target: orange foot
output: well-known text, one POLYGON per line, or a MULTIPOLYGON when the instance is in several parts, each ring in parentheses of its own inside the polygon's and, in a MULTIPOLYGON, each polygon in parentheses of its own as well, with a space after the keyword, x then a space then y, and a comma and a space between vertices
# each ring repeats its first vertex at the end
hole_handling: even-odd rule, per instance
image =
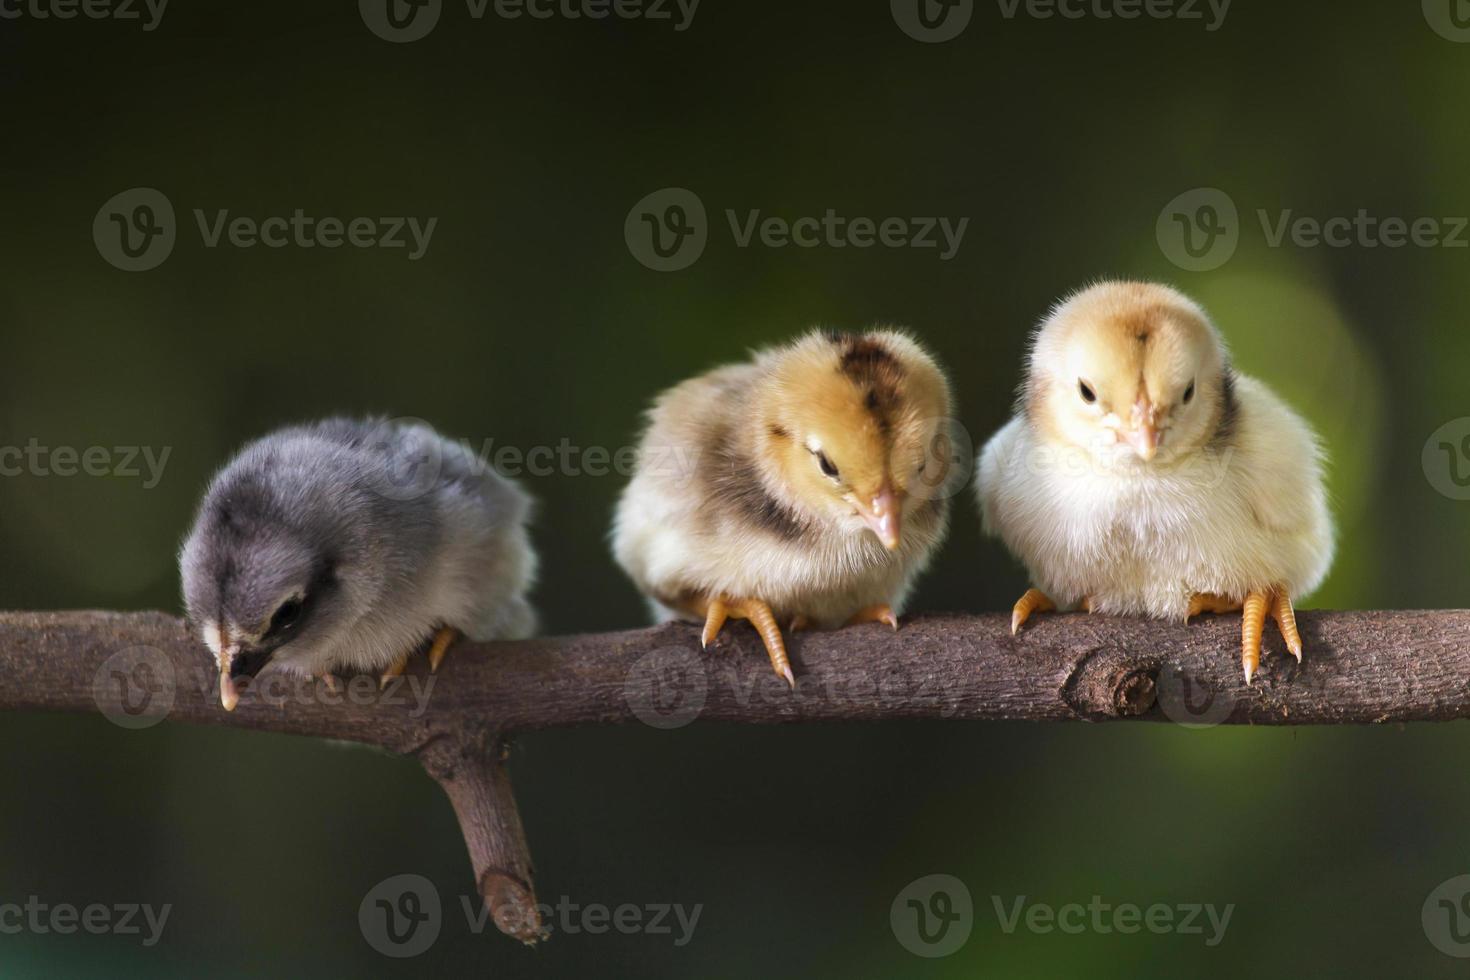
MULTIPOLYGON (((449 627, 441 627, 435 634, 427 654, 431 672, 436 672, 450 646, 459 635, 457 631, 449 627)), ((389 664, 380 675, 380 690, 386 688, 390 682, 405 672, 410 656, 410 652, 405 652, 389 664)))
POLYGON ((1253 590, 1240 602, 1216 595, 1203 593, 1193 595, 1185 620, 1204 612, 1225 613, 1242 610, 1242 664, 1246 682, 1250 684, 1259 667, 1265 618, 1269 614, 1278 625, 1288 649, 1300 663, 1303 655, 1303 646, 1297 625, 1290 596, 1284 588, 1275 587, 1263 590, 1253 590))
POLYGON ((702 645, 707 648, 719 634, 728 618, 747 619, 756 628, 762 639, 775 673, 784 678, 790 687, 795 688, 794 678, 779 627, 768 604, 760 600, 717 597, 707 601, 706 619, 701 638, 702 645))
POLYGON ((1017 634, 1022 625, 1028 620, 1033 613, 1055 611, 1056 607, 1054 602, 1045 594, 1037 589, 1031 588, 1016 602, 1013 608, 1012 625, 1012 635, 1017 634))
POLYGON ((889 604, 876 604, 860 610, 853 615, 845 624, 849 626, 867 623, 883 623, 888 625, 897 632, 898 627, 898 619, 889 604))

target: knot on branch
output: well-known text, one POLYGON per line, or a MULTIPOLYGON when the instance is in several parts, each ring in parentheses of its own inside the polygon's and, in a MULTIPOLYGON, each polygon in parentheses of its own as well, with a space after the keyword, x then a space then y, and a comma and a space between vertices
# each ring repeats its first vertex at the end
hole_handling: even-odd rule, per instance
POLYGON ((1078 716, 1087 720, 1106 720, 1140 716, 1148 712, 1157 701, 1158 662, 1143 662, 1135 655, 1109 648, 1099 648, 1088 651, 1077 663, 1063 686, 1062 697, 1078 716))

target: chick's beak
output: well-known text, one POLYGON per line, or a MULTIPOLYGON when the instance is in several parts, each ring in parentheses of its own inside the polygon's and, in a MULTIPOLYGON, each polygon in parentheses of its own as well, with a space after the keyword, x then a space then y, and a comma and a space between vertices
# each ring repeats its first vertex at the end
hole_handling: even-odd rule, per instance
POLYGON ((238 647, 227 647, 219 653, 220 673, 220 701, 226 711, 234 711, 239 701, 239 690, 234 681, 232 674, 233 663, 238 652, 238 647))
POLYGON ((898 497, 886 483, 868 503, 858 502, 857 507, 859 514, 886 548, 891 551, 897 549, 900 543, 901 513, 902 508, 898 497))
POLYGON ((228 711, 233 711, 239 703, 241 691, 236 679, 241 677, 254 678, 265 666, 271 658, 272 650, 242 649, 236 645, 223 648, 219 656, 220 670, 220 696, 222 706, 228 711))
POLYGON ((1133 408, 1131 424, 1123 433, 1124 440, 1131 446, 1138 457, 1145 462, 1152 460, 1157 453, 1160 437, 1156 422, 1156 410, 1146 397, 1141 396, 1133 408))
POLYGON ((1130 429, 1124 433, 1124 438, 1133 449, 1138 457, 1144 461, 1150 461, 1157 453, 1159 438, 1157 430, 1152 424, 1145 424, 1136 428, 1130 429))

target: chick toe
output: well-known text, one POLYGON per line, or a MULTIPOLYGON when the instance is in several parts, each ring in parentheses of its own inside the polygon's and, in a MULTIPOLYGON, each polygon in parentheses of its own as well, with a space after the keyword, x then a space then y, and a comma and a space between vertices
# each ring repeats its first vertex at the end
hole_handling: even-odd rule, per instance
POLYGON ((1250 684, 1259 666, 1265 617, 1270 606, 1272 597, 1270 593, 1262 591, 1252 591, 1247 596, 1243 604, 1242 627, 1242 663, 1247 685, 1250 684))
POLYGON ((404 674, 409 658, 409 654, 405 652, 384 668, 380 676, 380 690, 386 689, 390 682, 404 674))
POLYGON ((452 628, 446 626, 439 629, 435 635, 427 655, 431 673, 437 671, 449 648, 458 637, 458 632, 452 628))
POLYGON ((889 625, 896 632, 898 628, 898 619, 889 604, 876 604, 860 610, 847 621, 848 626, 870 623, 881 623, 889 625))
POLYGON ((1213 593, 1196 593, 1191 597, 1185 620, 1186 624, 1190 619, 1203 613, 1222 614, 1238 611, 1242 608, 1242 603, 1213 593))
POLYGON ((1290 596, 1284 589, 1277 589, 1273 595, 1270 612, 1281 632, 1287 648, 1300 664, 1303 654, 1303 645, 1298 629, 1290 596))
POLYGON ((702 645, 707 648, 717 636, 728 618, 744 619, 752 623, 761 637, 775 673, 783 678, 791 687, 795 687, 794 677, 779 626, 769 605, 761 600, 751 599, 728 599, 716 597, 707 603, 706 622, 701 637, 702 645))
POLYGON ((1016 635, 1021 627, 1030 617, 1033 613, 1055 611, 1056 605, 1046 594, 1035 588, 1031 588, 1014 604, 1011 628, 1012 635, 1016 635))
POLYGON ((708 602, 706 609, 706 620, 701 635, 701 647, 707 649, 719 635, 729 615, 729 609, 721 598, 714 598, 708 602))

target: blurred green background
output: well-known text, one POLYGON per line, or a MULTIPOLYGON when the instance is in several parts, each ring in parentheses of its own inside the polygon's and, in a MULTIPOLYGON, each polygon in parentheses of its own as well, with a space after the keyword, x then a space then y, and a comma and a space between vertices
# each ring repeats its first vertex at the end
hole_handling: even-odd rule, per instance
MULTIPOLYGON (((1341 548, 1334 574, 1307 607, 1462 607, 1470 505, 1437 492, 1420 461, 1431 432, 1469 413, 1466 249, 1270 246, 1255 215, 1466 216, 1470 48, 1432 31, 1418 5, 1234 3, 1217 31, 1183 19, 1040 19, 982 2, 958 39, 929 45, 905 36, 885 3, 704 0, 687 31, 667 21, 473 18, 454 0, 424 40, 392 45, 371 34, 352 3, 172 3, 155 31, 116 20, 0 19, 3 226, 0 230, 0 445, 169 447, 163 479, 15 475, 0 479, 0 604, 10 608, 179 609, 174 554, 207 476, 245 440, 282 424, 334 412, 414 415, 479 444, 627 446, 649 397, 678 379, 810 326, 909 325, 946 361, 977 444, 1007 418, 1029 329, 1057 296, 1101 275, 1165 278, 1210 307, 1245 371, 1265 378, 1311 419, 1329 444, 1341 548), (969 217, 964 245, 950 262, 931 249, 737 248, 724 209, 782 215, 969 217), (204 248, 192 209, 250 215, 438 217, 430 250, 204 248), (98 256, 91 225, 104 200, 135 186, 161 189, 180 215, 177 248, 152 272, 122 273, 98 256), (691 188, 710 210, 710 246, 690 269, 658 274, 634 261, 622 232, 630 207, 653 190, 691 188), (1226 190, 1242 216, 1238 251, 1219 269, 1190 273, 1169 262, 1154 229, 1166 203, 1199 186, 1226 190)), ((160 945, 120 936, 0 935, 0 975, 404 975, 473 969, 484 975, 1054 977, 1301 975, 1445 977, 1464 971, 1426 939, 1419 910, 1433 887, 1470 869, 1470 727, 1187 731, 1172 725, 966 725, 631 728, 541 733, 518 743, 513 771, 545 900, 704 905, 692 942, 676 948, 669 936, 561 935, 534 951, 468 928, 456 910, 474 886, 450 806, 415 764, 309 740, 167 725, 132 733, 95 716, 0 715, 0 902, 173 904, 160 945), (1235 904, 1227 937, 1004 934, 990 899, 1235 904), (358 932, 357 905, 378 880, 407 871, 431 878, 451 911, 435 947, 412 961, 380 957, 358 932), (907 883, 931 872, 959 876, 976 899, 975 932, 954 956, 928 961, 907 953, 889 928, 889 904, 907 883)), ((536 597, 550 633, 640 626, 644 606, 609 558, 605 536, 620 477, 532 476, 544 573, 536 597)), ((1025 577, 995 542, 982 541, 967 489, 942 556, 917 593, 915 610, 1000 610, 1017 597, 1025 577)))

